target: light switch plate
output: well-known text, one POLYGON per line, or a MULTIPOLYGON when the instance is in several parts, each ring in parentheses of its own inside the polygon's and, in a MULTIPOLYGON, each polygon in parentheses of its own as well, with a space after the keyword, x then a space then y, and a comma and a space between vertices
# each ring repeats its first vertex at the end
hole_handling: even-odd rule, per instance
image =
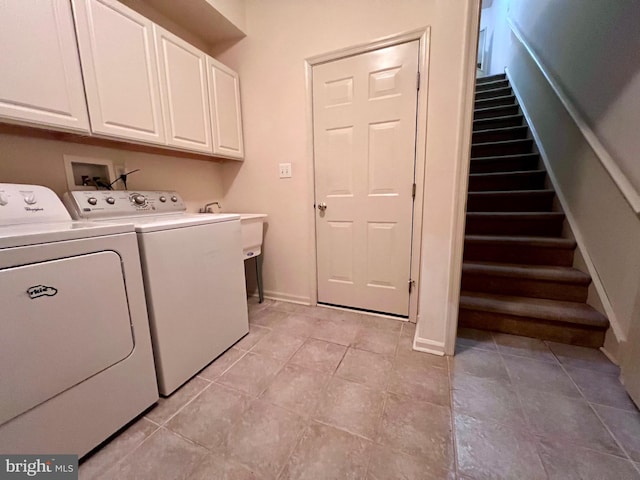
POLYGON ((279 177, 282 178, 291 178, 292 176, 292 172, 291 163, 280 163, 279 166, 279 177))

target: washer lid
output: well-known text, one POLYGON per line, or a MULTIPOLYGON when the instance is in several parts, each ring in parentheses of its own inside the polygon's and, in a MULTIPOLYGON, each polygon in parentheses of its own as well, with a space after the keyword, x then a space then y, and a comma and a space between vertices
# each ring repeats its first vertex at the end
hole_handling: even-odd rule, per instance
POLYGON ((70 221, 66 222, 40 223, 4 226, 0 227, 0 248, 6 248, 39 244, 101 236, 133 232, 134 228, 131 222, 121 222, 112 224, 104 222, 94 222, 70 221))
POLYGON ((130 217, 119 219, 104 219, 104 222, 114 222, 133 223, 137 233, 144 233, 174 229, 200 225, 211 224, 230 221, 240 221, 240 215, 236 214, 188 214, 173 214, 153 216, 135 217, 130 217))

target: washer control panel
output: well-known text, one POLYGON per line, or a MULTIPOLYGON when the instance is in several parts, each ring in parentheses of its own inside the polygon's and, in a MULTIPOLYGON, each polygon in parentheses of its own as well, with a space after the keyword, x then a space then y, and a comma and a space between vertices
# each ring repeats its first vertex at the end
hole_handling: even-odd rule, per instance
POLYGON ((0 225, 8 225, 65 221, 71 221, 70 217, 57 195, 49 188, 37 185, 10 184, 0 183, 0 225))
POLYGON ((186 211, 186 206, 178 193, 170 191, 118 191, 100 190, 98 191, 74 191, 65 193, 63 200, 74 218, 88 219, 109 218, 118 218, 130 216, 155 215, 166 213, 177 213, 186 211))

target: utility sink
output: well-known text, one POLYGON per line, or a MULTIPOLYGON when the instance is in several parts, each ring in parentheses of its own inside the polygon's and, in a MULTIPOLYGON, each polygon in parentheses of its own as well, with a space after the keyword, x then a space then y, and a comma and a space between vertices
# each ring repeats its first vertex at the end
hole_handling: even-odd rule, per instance
POLYGON ((241 221, 241 234, 244 259, 252 258, 261 254, 261 250, 263 239, 263 231, 264 223, 267 217, 267 214, 244 213, 240 213, 241 221))

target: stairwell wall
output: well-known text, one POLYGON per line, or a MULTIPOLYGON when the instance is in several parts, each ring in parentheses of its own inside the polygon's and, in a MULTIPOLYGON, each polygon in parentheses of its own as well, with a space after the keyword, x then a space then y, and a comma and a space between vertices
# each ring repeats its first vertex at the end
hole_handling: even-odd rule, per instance
MULTIPOLYGON (((582 117, 582 121, 598 139, 623 172, 627 149, 635 153, 636 167, 639 137, 628 130, 640 122, 640 108, 635 106, 640 99, 640 77, 629 72, 625 55, 607 48, 596 48, 591 37, 595 32, 601 38, 603 29, 618 29, 620 25, 612 23, 622 14, 617 6, 608 13, 592 7, 582 9, 579 15, 572 11, 573 18, 568 18, 568 12, 556 5, 567 3, 536 0, 512 0, 508 15, 530 50, 522 42, 512 41, 507 62, 509 76, 522 101, 532 128, 540 143, 548 168, 579 244, 584 254, 613 327, 604 346, 614 358, 621 359, 624 355, 624 344, 634 322, 640 321, 640 306, 636 300, 640 291, 640 221, 635 210, 603 164, 601 154, 585 136, 585 130, 580 128, 565 106, 567 99, 558 96, 529 51, 533 51, 543 66, 550 66, 546 71, 563 89, 571 92, 569 100, 582 117), (619 72, 614 74, 616 89, 606 84, 611 70, 593 69, 602 65, 627 71, 626 81, 622 81, 619 72), (589 56, 577 56, 590 65, 577 65, 569 53, 583 48, 589 56), (620 148, 608 150, 610 143, 623 144, 620 148), (612 126, 618 126, 616 134, 611 134, 612 126), (576 75, 588 76, 578 82, 576 75)), ((628 44, 637 50, 635 39, 630 38, 628 44)), ((628 46, 619 44, 622 50, 628 46)))

